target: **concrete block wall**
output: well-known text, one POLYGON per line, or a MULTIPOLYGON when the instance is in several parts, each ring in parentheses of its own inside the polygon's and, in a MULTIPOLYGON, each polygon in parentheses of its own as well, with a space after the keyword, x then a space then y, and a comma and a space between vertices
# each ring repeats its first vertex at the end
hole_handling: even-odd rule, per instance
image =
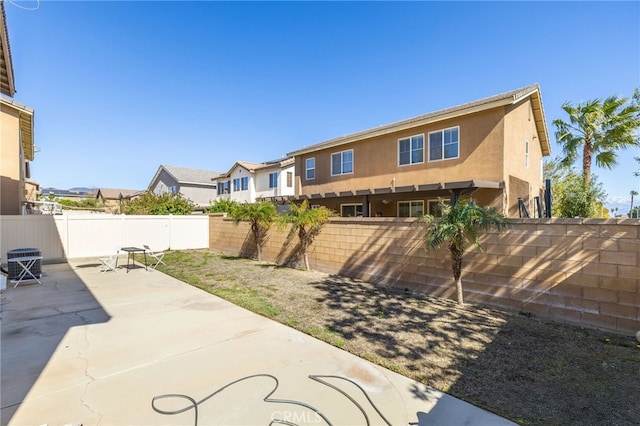
MULTIPOLYGON (((465 255, 463 267, 463 285, 465 300, 527 313, 564 322, 614 331, 624 334, 633 334, 640 329, 640 221, 627 219, 514 219, 504 233, 489 232, 481 236, 481 251, 470 248, 465 255)), ((455 295, 448 250, 444 249, 429 252, 424 249, 423 228, 415 224, 413 219, 377 218, 332 218, 317 237, 309 252, 311 268, 325 272, 346 276, 397 288, 402 291, 412 291, 454 299, 455 295)), ((248 223, 237 223, 220 215, 211 215, 210 220, 210 249, 224 253, 252 257, 256 254, 248 223)), ((300 267, 297 234, 288 239, 287 233, 274 227, 269 232, 263 255, 264 260, 300 267)))

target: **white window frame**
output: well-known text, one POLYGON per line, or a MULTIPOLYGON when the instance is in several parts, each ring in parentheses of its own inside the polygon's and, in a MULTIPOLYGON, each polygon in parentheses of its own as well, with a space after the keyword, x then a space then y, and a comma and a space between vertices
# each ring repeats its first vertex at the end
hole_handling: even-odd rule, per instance
POLYGON ((431 132, 429 132, 427 137, 428 143, 428 147, 427 151, 429 162, 434 162, 441 161, 452 160, 460 158, 460 126, 454 126, 452 127, 446 128, 431 132), (446 131, 453 130, 455 129, 457 132, 457 156, 453 157, 445 157, 445 139, 444 135, 446 131), (431 159, 431 135, 440 133, 442 142, 441 146, 442 152, 442 157, 437 159, 431 159))
POLYGON ((273 173, 269 173, 269 188, 271 189, 276 188, 278 187, 279 173, 277 172, 271 172, 273 173))
POLYGON ((413 204, 420 204, 422 207, 422 213, 424 216, 424 200, 409 200, 405 201, 398 201, 397 204, 397 217, 421 217, 419 216, 414 216, 413 213, 413 204), (400 205, 402 204, 408 204, 409 206, 409 216, 400 216, 400 205))
POLYGON ((305 180, 309 181, 311 180, 315 180, 315 174, 316 169, 315 164, 315 157, 313 157, 305 159, 305 180), (313 170, 313 176, 309 178, 309 172, 313 170), (313 163, 313 167, 309 167, 309 162, 312 161, 313 163))
POLYGON ((230 191, 230 181, 225 181, 221 182, 218 182, 217 185, 217 194, 219 195, 228 194, 230 191), (226 193, 225 191, 226 189, 226 193))
POLYGON ((529 168, 529 151, 530 145, 528 140, 525 140, 525 168, 529 168))
POLYGON ((245 177, 235 178, 233 180, 233 192, 239 192, 243 191, 248 190, 248 178, 246 175, 245 177))
POLYGON ((346 203, 340 205, 340 213, 341 217, 362 217, 364 213, 363 204, 361 203, 346 203), (343 208, 346 207, 355 207, 354 211, 355 215, 356 216, 343 216, 343 208), (358 216, 358 207, 360 207, 360 216, 358 216))
POLYGON ((286 172, 287 186, 289 188, 293 187, 293 172, 286 172))
POLYGON ((398 166, 400 167, 413 165, 418 164, 423 164, 425 161, 425 139, 424 134, 419 134, 398 139, 398 166), (413 144, 414 138, 422 138, 422 160, 414 162, 413 159, 413 151, 414 153, 413 144), (403 141, 409 141, 409 163, 401 163, 401 155, 400 146, 403 141))
POLYGON ((353 149, 332 153, 330 158, 331 160, 330 162, 331 176, 337 176, 349 174, 354 174, 354 154, 353 149), (351 153, 351 171, 347 172, 344 172, 344 153, 351 153), (333 159, 335 155, 340 155, 340 173, 334 173, 333 166, 333 159))

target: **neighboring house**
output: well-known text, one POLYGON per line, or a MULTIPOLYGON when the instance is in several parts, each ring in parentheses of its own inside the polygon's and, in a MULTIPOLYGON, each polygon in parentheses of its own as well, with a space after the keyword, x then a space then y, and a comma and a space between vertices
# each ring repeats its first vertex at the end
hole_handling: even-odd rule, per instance
POLYGON ((519 217, 519 197, 533 217, 534 197, 540 197, 543 191, 542 158, 551 154, 539 85, 531 86, 334 139, 289 153, 289 157, 295 157, 296 171, 296 200, 308 199, 312 205, 323 205, 338 212, 343 216, 413 217, 428 213, 438 214, 440 200, 449 201, 461 196, 470 196, 481 205, 491 206, 510 217, 519 217))
POLYGON ((216 199, 216 178, 222 173, 214 171, 172 166, 168 165, 161 165, 148 186, 148 190, 160 195, 164 193, 179 193, 200 207, 204 207, 209 206, 212 201, 216 199))
POLYGON ((0 143, 0 215, 17 215, 22 214, 24 205, 29 189, 26 184, 26 180, 30 177, 30 161, 34 160, 35 149, 33 136, 34 132, 34 110, 12 99, 15 93, 15 86, 4 4, 0 0, 0 143))
POLYGON ((144 191, 123 189, 103 188, 99 188, 96 195, 96 199, 100 205, 104 206, 105 211, 112 213, 121 213, 122 200, 130 200, 142 195, 146 192, 144 191))
POLYGON ((253 163, 241 161, 236 162, 227 173, 217 178, 217 199, 227 199, 239 202, 246 202, 251 203, 262 200, 267 200, 284 203, 288 197, 295 195, 294 180, 295 175, 293 158, 271 161, 263 163, 253 163))

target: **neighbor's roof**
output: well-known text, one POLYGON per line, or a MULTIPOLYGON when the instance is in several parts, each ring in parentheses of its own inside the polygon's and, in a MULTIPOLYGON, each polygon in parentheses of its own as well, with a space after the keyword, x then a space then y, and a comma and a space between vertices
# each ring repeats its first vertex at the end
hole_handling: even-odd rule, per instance
POLYGON ((95 198, 99 198, 101 196, 105 199, 115 199, 126 198, 145 191, 125 189, 103 188, 99 188, 95 198))
POLYGON ((15 86, 13 70, 6 18, 4 6, 4 2, 0 0, 0 93, 12 97, 15 93, 15 86))
POLYGON ((178 182, 182 184, 193 184, 209 186, 215 186, 214 179, 223 173, 215 171, 182 167, 166 165, 161 165, 151 181, 149 188, 158 178, 162 170, 164 170, 178 182))
POLYGON ((34 160, 34 154, 35 150, 33 134, 34 134, 34 124, 33 120, 34 116, 34 110, 26 105, 21 104, 10 98, 4 96, 0 96, 0 103, 17 111, 19 116, 19 121, 21 136, 23 144, 23 151, 26 159, 30 161, 34 160))
POLYGON ((418 126, 437 122, 502 106, 515 104, 529 97, 531 98, 532 105, 536 127, 539 135, 541 148, 544 155, 550 155, 550 147, 539 85, 535 84, 519 89, 433 112, 359 132, 340 137, 316 144, 288 153, 290 157, 337 146, 364 139, 412 128, 418 126))
POLYGON ((218 178, 223 178, 228 177, 232 174, 233 170, 238 167, 242 167, 251 173, 258 171, 269 169, 279 168, 286 167, 294 163, 294 158, 286 158, 282 159, 269 161, 262 163, 257 163, 242 161, 237 161, 225 174, 221 174, 218 178))

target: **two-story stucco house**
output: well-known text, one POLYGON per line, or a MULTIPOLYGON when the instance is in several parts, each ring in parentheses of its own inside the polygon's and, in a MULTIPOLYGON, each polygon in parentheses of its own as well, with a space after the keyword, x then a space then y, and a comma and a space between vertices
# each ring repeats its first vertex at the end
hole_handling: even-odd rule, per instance
POLYGON ((216 189, 216 179, 222 173, 215 171, 189 168, 166 165, 160 165, 156 173, 148 186, 148 190, 153 192, 159 195, 165 193, 179 193, 200 207, 204 207, 209 206, 212 201, 216 199, 217 194, 216 189))
POLYGON ((293 158, 271 161, 263 163, 255 163, 239 161, 232 166, 229 171, 217 178, 217 199, 223 199, 232 200, 240 203, 245 202, 251 203, 262 200, 269 200, 275 202, 283 202, 287 197, 295 195, 294 180, 295 175, 293 158))
POLYGON ((531 212, 534 207, 534 197, 540 196, 543 190, 542 158, 551 154, 539 85, 532 85, 520 89, 341 137, 307 147, 287 154, 295 158, 296 172, 296 200, 308 199, 312 205, 323 205, 338 212, 343 216, 413 217, 428 213, 438 214, 440 200, 448 201, 461 196, 469 196, 482 205, 491 206, 511 217, 519 217, 519 197, 531 212))
POLYGON ((13 98, 16 90, 4 7, 4 3, 0 1, 0 94, 0 147, 0 215, 17 215, 22 213, 23 204, 26 200, 29 187, 35 185, 27 180, 30 176, 30 161, 34 160, 35 149, 33 136, 34 132, 34 110, 17 102, 13 98))

